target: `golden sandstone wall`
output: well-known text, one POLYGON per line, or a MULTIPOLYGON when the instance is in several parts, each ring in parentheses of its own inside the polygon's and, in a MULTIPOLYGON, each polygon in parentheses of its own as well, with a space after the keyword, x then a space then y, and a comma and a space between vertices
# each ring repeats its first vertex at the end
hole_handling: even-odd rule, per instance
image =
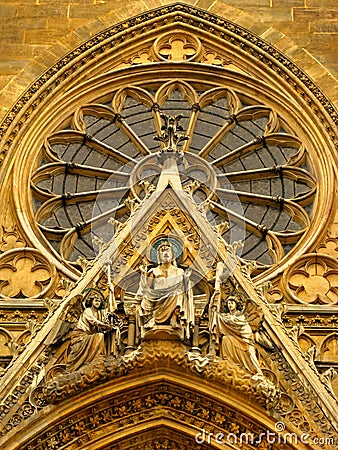
MULTIPOLYGON (((169 0, 80 0, 76 1, 58 0, 36 0, 16 1, 0 1, 0 93, 0 120, 24 90, 46 69, 69 50, 104 28, 129 17, 153 8, 173 3, 169 0)), ((292 59, 312 77, 337 106, 338 100, 337 78, 338 74, 338 24, 337 15, 338 9, 336 0, 188 0, 183 3, 197 6, 222 16, 239 24, 270 42, 292 59)))
MULTIPOLYGON (((0 3, 0 104, 0 121, 27 88, 45 71, 68 52, 100 31, 132 16, 174 2, 166 0, 80 0, 76 1, 54 0, 40 0, 21 2, 8 1, 0 3)), ((336 0, 190 0, 183 3, 197 6, 237 23, 263 38, 288 56, 311 77, 326 92, 324 93, 338 106, 337 77, 337 31, 338 33, 336 0)), ((324 334, 334 333, 335 321, 334 308, 317 308, 322 315, 317 322, 316 306, 312 301, 306 319, 308 328, 318 328, 313 333, 315 337, 304 335, 300 344, 305 351, 309 349, 314 340, 318 346, 324 347, 325 359, 321 361, 320 371, 326 369, 337 362, 336 339, 335 333, 327 342, 328 346, 324 346, 324 334)), ((31 330, 24 331, 24 314, 6 325, 16 340, 13 345, 8 336, 4 341, 0 342, 0 356, 7 357, 6 363, 17 349, 15 345, 20 345, 30 338, 31 330), (11 348, 7 345, 10 341, 11 348)), ((327 224, 329 228, 329 239, 324 241, 324 235, 319 248, 325 261, 332 256, 336 256, 337 246, 338 215, 327 224)), ((288 323, 289 329, 295 322, 297 332, 296 314, 307 310, 307 305, 297 304, 288 323)), ((312 282, 330 284, 324 277, 318 276, 315 272, 308 286, 311 295, 314 289, 312 282)), ((301 360, 299 374, 310 368, 296 349, 297 363, 301 360)), ((17 137, 18 149, 24 149, 25 137, 22 129, 17 137)), ((315 414, 318 409, 316 404, 311 413, 317 421, 322 416, 315 414)), ((66 83, 58 90, 67 96, 66 83)), ((26 244, 18 239, 15 243, 15 248, 26 244)), ((319 392, 324 389, 317 379, 319 392)), ((12 298, 14 305, 22 299, 12 298)), ((80 293, 85 283, 81 283, 78 288, 80 293)), ((303 417, 303 405, 298 417, 303 417)), ((96 69, 88 64, 89 72, 96 69)), ((16 235, 8 233, 10 237, 17 239, 16 235)), ((337 394, 338 389, 336 380, 334 387, 337 394)), ((314 259, 317 265, 317 256, 310 255, 314 259)), ((303 266, 294 265, 293 270, 303 266)), ((332 196, 332 192, 324 192, 332 196)), ((316 394, 313 398, 321 398, 316 394)), ((17 364, 21 369, 20 360, 17 364)), ((318 376, 311 373, 311 377, 318 376)))

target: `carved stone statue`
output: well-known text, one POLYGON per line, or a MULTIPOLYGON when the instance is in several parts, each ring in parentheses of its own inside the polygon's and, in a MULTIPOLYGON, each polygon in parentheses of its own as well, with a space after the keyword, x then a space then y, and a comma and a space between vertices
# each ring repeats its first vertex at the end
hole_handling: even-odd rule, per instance
POLYGON ((105 300, 103 294, 97 289, 92 288, 87 291, 83 299, 81 295, 74 297, 69 303, 61 315, 61 324, 56 336, 52 344, 56 345, 64 340, 67 344, 64 361, 68 370, 74 371, 79 369, 83 364, 91 362, 101 355, 108 355, 112 354, 117 355, 118 351, 122 322, 116 314, 114 314, 111 307, 103 308, 105 300))
POLYGON ((141 275, 139 289, 137 295, 140 301, 138 312, 138 324, 141 330, 141 337, 144 337, 146 331, 152 329, 159 325, 166 325, 177 332, 178 336, 190 338, 190 328, 194 322, 194 312, 192 291, 190 285, 190 277, 191 273, 190 269, 184 270, 176 266, 174 251, 171 242, 167 241, 163 241, 159 246, 157 250, 157 257, 158 265, 152 269, 148 270, 146 265, 140 265, 141 275))
POLYGON ((256 356, 254 335, 251 327, 243 312, 244 305, 238 297, 234 295, 230 295, 221 303, 222 311, 218 310, 216 304, 212 303, 210 309, 209 318, 210 322, 209 326, 210 332, 219 344, 220 357, 224 359, 228 359, 245 368, 250 372, 256 374, 262 374, 260 366, 256 356))
POLYGON ((161 126, 162 134, 154 137, 154 140, 161 141, 165 146, 161 151, 170 152, 177 152, 179 151, 177 147, 180 142, 190 139, 188 138, 190 137, 177 133, 179 131, 183 131, 183 127, 178 123, 184 116, 180 114, 175 116, 169 116, 163 113, 159 115, 163 121, 163 125, 161 126))

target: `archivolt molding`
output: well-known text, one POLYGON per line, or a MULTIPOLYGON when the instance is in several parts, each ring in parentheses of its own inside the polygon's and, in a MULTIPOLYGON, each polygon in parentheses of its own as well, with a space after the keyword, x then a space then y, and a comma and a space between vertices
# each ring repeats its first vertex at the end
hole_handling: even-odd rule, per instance
MULTIPOLYGON (((177 423, 171 423, 168 419, 156 421, 152 425, 152 431, 146 431, 144 432, 138 428, 133 430, 138 434, 130 434, 128 440, 121 438, 115 445, 117 450, 138 450, 141 448, 145 450, 206 450, 216 448, 219 446, 213 442, 211 435, 209 444, 206 436, 206 443, 201 444, 196 442, 195 436, 189 436, 188 430, 177 430, 177 423)), ((203 434, 199 435, 200 441, 203 439, 203 434)), ((223 449, 227 449, 226 444, 222 444, 223 449)), ((111 447, 108 444, 107 450, 111 447)))
MULTIPOLYGON (((31 321, 42 323, 46 317, 46 313, 45 309, 40 305, 35 306, 31 304, 29 305, 30 307, 28 311, 24 310, 18 310, 19 306, 16 302, 15 305, 10 305, 8 304, 2 306, 7 309, 0 309, 0 320, 4 322, 19 323, 25 323, 31 321)), ((27 307, 27 303, 25 306, 27 307)))
MULTIPOLYGON (((284 358, 276 353, 272 355, 272 361, 276 363, 274 373, 264 370, 264 374, 276 382, 276 374, 282 374, 281 382, 289 391, 281 393, 271 419, 266 415, 264 405, 259 406, 256 402, 259 396, 265 404, 264 397, 256 390, 255 399, 251 396, 254 392, 250 387, 250 403, 246 394, 246 378, 236 385, 239 373, 223 364, 215 371, 222 377, 215 379, 197 371, 195 375, 188 367, 184 347, 168 342, 147 342, 144 347, 138 350, 139 356, 130 355, 129 364, 136 362, 137 377, 133 372, 118 378, 109 360, 99 362, 79 372, 72 379, 62 374, 50 380, 45 388, 31 389, 30 384, 39 370, 36 364, 21 385, 8 401, 14 403, 21 397, 20 405, 11 406, 13 414, 11 419, 5 426, 6 439, 3 448, 26 450, 56 448, 62 444, 66 449, 95 447, 104 449, 106 445, 120 445, 124 448, 125 435, 136 443, 150 426, 154 429, 165 423, 179 431, 180 435, 189 436, 196 443, 196 436, 205 436, 205 440, 216 448, 225 448, 242 434, 246 434, 258 442, 265 441, 267 431, 293 433, 299 437, 298 443, 294 439, 285 443, 285 449, 303 448, 299 436, 306 434, 309 444, 318 436, 332 443, 335 435, 310 391, 306 390, 284 358), (215 436, 220 432, 224 442, 218 446, 211 434, 215 436), (106 373, 106 382, 94 378, 99 372, 106 373), (90 382, 84 392, 75 393, 76 386, 84 388, 84 382, 90 382), (51 401, 57 401, 58 406, 45 405, 51 401), (284 423, 283 430, 277 428, 276 423, 284 423), (25 391, 31 393, 25 402, 25 391), (58 384, 58 398, 54 396, 58 384), (168 355, 171 362, 168 366, 168 355), (62 395, 62 388, 66 396, 62 395)), ((9 405, 6 401, 1 412, 3 418, 9 405)), ((243 443, 245 449, 257 448, 243 443)), ((319 448, 315 445, 307 448, 319 448)))
MULTIPOLYGON (((73 449, 76 444, 80 448, 89 448, 91 444, 97 448, 105 448, 106 444, 123 445, 125 437, 135 439, 150 427, 155 428, 153 437, 156 437, 156 424, 168 423, 181 434, 189 436, 196 443, 196 435, 205 433, 206 442, 214 445, 219 448, 214 439, 210 439, 209 433, 223 433, 223 448, 243 432, 251 435, 251 439, 259 441, 259 436, 265 436, 267 429, 275 431, 274 425, 275 421, 265 416, 264 409, 259 409, 255 403, 248 404, 232 387, 222 388, 205 380, 197 382, 191 375, 183 374, 181 368, 171 366, 169 370, 158 358, 156 365, 145 371, 139 368, 137 377, 124 377, 93 388, 80 398, 76 396, 56 407, 49 407, 22 422, 15 436, 16 443, 9 438, 4 447, 14 450, 20 438, 20 450, 45 449, 62 444, 66 448, 73 449), (53 423, 46 432, 45 425, 53 423), (255 412, 249 413, 253 407, 255 412), (248 422, 248 414, 252 417, 248 422)), ((252 445, 243 444, 245 449, 251 449, 252 445)), ((292 445, 286 445, 286 449, 297 448, 292 445)), ((162 354, 166 353, 161 345, 162 354)))
MULTIPOLYGON (((302 92, 306 102, 311 105, 316 98, 335 122, 337 119, 337 113, 328 99, 305 73, 274 47, 252 33, 229 21, 194 7, 178 3, 151 11, 116 25, 100 33, 68 54, 44 74, 33 84, 9 113, 3 122, 0 129, 2 137, 12 124, 12 135, 7 137, 6 146, 11 145, 24 122, 40 103, 57 90, 58 86, 74 76, 76 72, 83 70, 83 65, 95 60, 95 65, 98 66, 98 60, 110 53, 112 48, 115 53, 119 45, 129 41, 134 42, 140 32, 144 33, 164 23, 187 24, 192 25, 202 30, 210 31, 222 41, 238 52, 250 54, 250 58, 256 59, 275 74, 285 80, 285 86, 289 85, 294 92, 302 92), (21 109, 23 114, 20 120, 16 118, 21 109), (27 108, 28 103, 31 103, 31 107, 27 108), (13 121, 17 123, 13 128, 13 121)), ((335 134, 328 122, 325 126, 334 141, 336 139, 335 134)), ((325 124, 326 119, 318 109, 313 105, 314 110, 325 124)), ((5 148, 5 154, 9 148, 5 148)))

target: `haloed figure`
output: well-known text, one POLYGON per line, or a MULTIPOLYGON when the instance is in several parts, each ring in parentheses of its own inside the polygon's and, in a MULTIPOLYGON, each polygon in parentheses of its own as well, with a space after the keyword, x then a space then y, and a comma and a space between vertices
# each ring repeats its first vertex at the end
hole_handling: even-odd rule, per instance
POLYGON ((182 330, 185 326, 185 334, 189 338, 189 329, 193 322, 193 303, 190 282, 190 269, 184 270, 176 265, 174 252, 172 244, 168 241, 163 241, 159 246, 157 250, 157 257, 158 265, 148 271, 145 266, 141 266, 141 277, 138 295, 141 301, 138 313, 140 327, 142 336, 149 329, 157 325, 170 325, 173 329, 182 330))

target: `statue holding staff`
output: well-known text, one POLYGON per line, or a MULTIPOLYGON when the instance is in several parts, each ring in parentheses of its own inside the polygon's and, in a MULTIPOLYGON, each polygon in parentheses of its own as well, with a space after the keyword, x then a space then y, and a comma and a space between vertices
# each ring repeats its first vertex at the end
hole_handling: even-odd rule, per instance
POLYGON ((262 376, 262 372, 256 355, 254 330, 257 332, 263 319, 262 313, 259 307, 241 293, 236 291, 226 296, 223 291, 222 286, 222 275, 224 272, 224 263, 218 263, 216 274, 215 292, 211 300, 209 308, 209 329, 212 342, 218 344, 219 350, 219 356, 243 367, 251 373, 262 376))

